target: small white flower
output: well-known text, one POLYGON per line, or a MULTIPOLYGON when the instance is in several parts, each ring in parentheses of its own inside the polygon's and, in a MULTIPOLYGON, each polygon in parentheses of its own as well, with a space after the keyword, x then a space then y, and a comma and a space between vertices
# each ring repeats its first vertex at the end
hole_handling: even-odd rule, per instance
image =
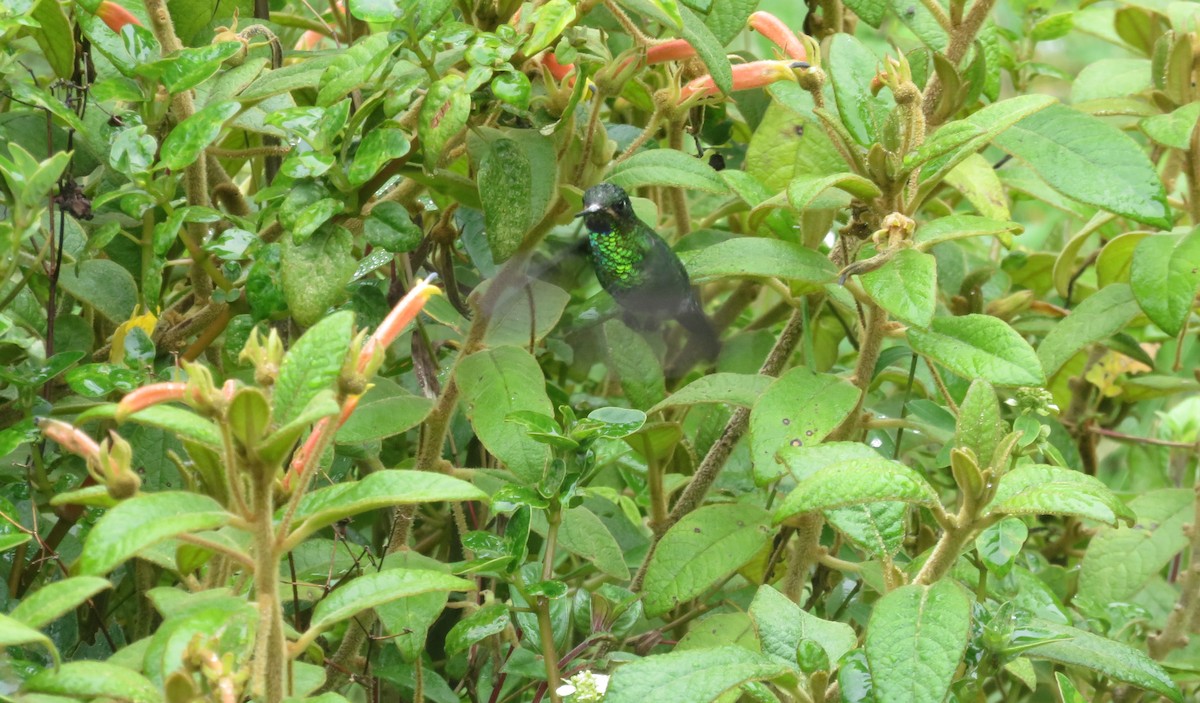
POLYGON ((602 674, 595 674, 586 670, 578 673, 570 678, 556 690, 559 695, 571 697, 572 703, 598 703, 603 700, 610 676, 602 674))

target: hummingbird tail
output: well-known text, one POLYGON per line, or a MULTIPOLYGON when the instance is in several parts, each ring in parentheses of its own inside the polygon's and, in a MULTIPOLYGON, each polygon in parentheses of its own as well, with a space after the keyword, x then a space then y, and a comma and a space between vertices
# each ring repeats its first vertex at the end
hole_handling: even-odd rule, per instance
POLYGON ((694 358, 690 352, 694 352, 706 361, 712 361, 716 359, 720 350, 720 342, 716 330, 711 321, 697 305, 692 305, 687 308, 679 318, 681 324, 689 333, 690 339, 683 356, 694 358))

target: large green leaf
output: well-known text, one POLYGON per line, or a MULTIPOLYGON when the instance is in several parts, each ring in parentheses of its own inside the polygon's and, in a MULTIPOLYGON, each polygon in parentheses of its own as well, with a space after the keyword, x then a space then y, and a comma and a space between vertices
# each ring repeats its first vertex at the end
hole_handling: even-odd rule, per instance
POLYGON ((928 331, 909 327, 907 335, 914 350, 940 363, 966 379, 982 378, 1000 386, 1041 386, 1045 380, 1037 355, 1027 342, 1010 326, 998 318, 977 314, 935 318, 928 331))
POLYGON ((1078 351, 1121 330, 1138 314, 1139 310, 1129 285, 1120 283, 1110 285, 1086 299, 1065 318, 1055 325, 1040 344, 1037 351, 1043 369, 1048 376, 1052 376, 1078 351))
POLYGON ((1080 568, 1079 581, 1079 596, 1098 604, 1128 601, 1188 545, 1184 527, 1192 518, 1193 491, 1171 488, 1152 491, 1130 500, 1129 507, 1138 515, 1138 522, 1134 526, 1101 528, 1090 541, 1080 568))
POLYGON ((209 105, 198 111, 173 128, 163 141, 160 153, 161 162, 173 170, 181 170, 192 164, 200 158, 207 147, 217 140, 225 123, 242 109, 237 101, 230 100, 209 105))
POLYGON ((850 33, 838 33, 833 35, 829 48, 828 69, 842 123, 857 143, 867 147, 878 142, 884 121, 890 108, 887 101, 880 96, 891 93, 873 94, 871 90, 872 81, 881 69, 882 61, 850 33))
POLYGON ((1040 645, 1026 651, 1024 656, 1092 670, 1118 681, 1159 694, 1171 701, 1182 703, 1183 697, 1179 689, 1162 667, 1141 651, 1126 645, 1083 630, 1046 620, 1038 620, 1031 623, 1039 630, 1064 639, 1040 645))
POLYGON ((836 662, 847 652, 856 647, 857 637, 853 628, 844 623, 825 620, 804 610, 770 585, 764 585, 759 587, 749 608, 749 614, 756 624, 764 653, 789 666, 795 666, 797 647, 802 639, 813 640, 821 646, 830 662, 836 662))
POLYGON ((44 585, 26 597, 11 611, 11 617, 33 628, 41 628, 61 616, 75 609, 88 599, 101 591, 113 587, 107 579, 87 576, 75 576, 44 585))
POLYGON ((460 591, 475 590, 475 582, 433 570, 407 569, 389 569, 360 576, 341 586, 317 604, 313 612, 310 630, 323 630, 364 610, 388 603, 400 598, 433 592, 460 591))
POLYGON ((887 594, 875 605, 867 628, 865 647, 872 674, 876 700, 892 703, 941 703, 946 697, 955 672, 959 666, 970 635, 971 603, 961 586, 951 579, 944 579, 930 586, 910 585, 901 587, 887 594))
POLYGON ((723 403, 750 408, 775 380, 771 377, 758 374, 746 374, 718 372, 702 376, 658 403, 648 410, 647 415, 669 407, 688 406, 699 404, 723 403))
POLYGON ((143 549, 176 535, 219 528, 231 521, 233 516, 211 497, 182 491, 142 494, 122 502, 102 516, 85 538, 83 550, 73 569, 76 574, 100 576, 107 573, 143 549))
POLYGON ((708 246, 698 251, 680 253, 692 280, 698 282, 728 277, 775 277, 787 280, 818 284, 832 282, 837 277, 837 270, 824 256, 799 244, 775 239, 752 237, 739 237, 708 246))
POLYGON ((995 144, 1028 164, 1054 189, 1071 198, 1153 226, 1170 227, 1171 219, 1162 183, 1144 151, 1134 140, 1112 124, 1062 105, 1054 105, 1026 118, 996 137, 995 144))
POLYGON ((517 251, 527 232, 542 219, 553 198, 557 174, 557 160, 553 142, 535 130, 487 130, 483 132, 483 143, 475 150, 479 153, 477 181, 480 199, 483 207, 487 240, 495 261, 504 261, 517 251))
POLYGON ((126 700, 135 703, 161 703, 164 695, 148 679, 137 672, 125 667, 101 661, 75 661, 66 663, 56 669, 47 669, 39 672, 26 680, 22 686, 22 690, 29 693, 39 693, 85 700, 102 699, 126 700))
POLYGON ((486 501, 488 497, 486 493, 465 481, 438 473, 406 470, 385 470, 375 472, 356 482, 342 482, 313 491, 301 500, 294 517, 295 524, 302 524, 302 533, 307 534, 341 519, 369 510, 395 505, 447 501, 486 501))
POLYGON ((609 182, 631 191, 636 188, 653 185, 670 186, 719 194, 727 192, 727 187, 716 171, 703 161, 691 155, 672 149, 653 149, 639 152, 615 166, 607 178, 609 182))
POLYGON ((1200 226, 1183 236, 1161 235, 1147 237, 1140 242, 1134 252, 1130 273, 1130 282, 1133 294, 1141 308, 1152 321, 1168 334, 1178 335, 1193 308, 1197 290, 1200 285, 1200 226))
POLYGON ((816 445, 838 426, 857 406, 859 399, 859 390, 843 378, 828 374, 817 374, 805 367, 795 367, 774 382, 758 400, 751 413, 749 431, 755 479, 760 484, 768 483, 784 473, 784 469, 778 464, 777 455, 784 448, 816 445))
POLYGON ((898 462, 879 457, 870 459, 853 459, 833 464, 817 471, 797 484, 775 511, 775 521, 779 522, 796 514, 869 503, 895 501, 929 506, 937 503, 937 495, 920 474, 898 462))
POLYGON ((694 703, 717 700, 725 692, 747 682, 772 679, 790 671, 787 666, 763 655, 738 646, 727 646, 715 648, 679 651, 649 657, 621 666, 613 676, 604 698, 605 703, 694 703))
POLYGON ((76 265, 64 265, 60 270, 58 284, 73 297, 92 308, 110 322, 116 325, 123 323, 131 317, 137 301, 137 289, 132 275, 124 268, 115 262, 107 259, 88 259, 76 265))
POLYGON ((653 553, 645 576, 644 601, 647 616, 654 617, 680 605, 697 596, 750 561, 771 538, 770 513, 752 504, 738 503, 705 506, 685 516, 666 533, 653 553))
POLYGON ((880 268, 860 276, 864 290, 879 306, 895 317, 906 323, 920 327, 928 327, 932 321, 937 301, 937 265, 933 255, 912 249, 902 249, 880 268))
POLYGON ((273 389, 272 399, 274 411, 274 420, 277 425, 285 425, 299 415, 313 398, 322 391, 330 388, 340 372, 349 348, 354 316, 349 312, 339 312, 325 318, 309 329, 292 347, 285 356, 273 389))
POLYGON ((466 413, 485 448, 503 462, 523 483, 534 483, 541 479, 550 454, 547 446, 532 439, 507 419, 510 414, 520 411, 530 411, 547 415, 553 415, 553 409, 545 391, 545 381, 540 367, 528 351, 512 346, 503 346, 470 354, 459 363, 456 375, 466 413))

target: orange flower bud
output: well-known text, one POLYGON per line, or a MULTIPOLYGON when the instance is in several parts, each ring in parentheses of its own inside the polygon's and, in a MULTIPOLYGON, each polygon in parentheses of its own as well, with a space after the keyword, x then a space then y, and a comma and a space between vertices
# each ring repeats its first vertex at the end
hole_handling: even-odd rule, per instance
POLYGON ((791 29, 776 16, 768 12, 759 11, 752 14, 748 21, 748 25, 778 46, 786 56, 799 61, 808 61, 808 57, 803 44, 791 29))
MULTIPOLYGON (((796 78, 793 69, 808 66, 800 62, 778 61, 758 61, 732 66, 734 91, 762 87, 777 81, 796 78)), ((705 75, 684 85, 680 93, 680 103, 684 102, 693 97, 707 98, 718 95, 719 91, 711 75, 705 75)))
POLYGON ((132 414, 151 406, 166 402, 181 401, 186 397, 188 384, 181 382, 162 382, 141 387, 127 394, 118 404, 115 418, 120 422, 132 414))
POLYGON ((95 14, 99 18, 113 31, 119 34, 124 26, 131 24, 142 26, 141 22, 127 10, 121 6, 110 0, 103 0, 99 5, 95 14))
POLYGON ((674 39, 649 47, 646 51, 646 64, 651 65, 671 61, 683 60, 694 57, 696 53, 695 49, 686 39, 674 39))
POLYGON ((100 447, 92 438, 81 430, 68 423, 48 418, 37 421, 43 435, 59 444, 65 450, 82 457, 90 463, 99 461, 100 447))
POLYGON ((358 371, 366 373, 377 349, 386 349, 400 334, 417 315, 431 296, 441 291, 431 283, 436 279, 436 274, 432 274, 427 278, 418 282, 392 310, 363 346, 358 361, 358 371))

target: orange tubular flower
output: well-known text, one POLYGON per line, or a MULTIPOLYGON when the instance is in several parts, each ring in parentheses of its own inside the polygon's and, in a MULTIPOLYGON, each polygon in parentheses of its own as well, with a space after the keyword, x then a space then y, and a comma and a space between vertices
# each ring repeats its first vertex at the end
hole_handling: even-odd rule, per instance
POLYGON ((89 461, 98 463, 100 456, 100 447, 90 436, 72 425, 58 420, 46 418, 39 420, 38 424, 44 436, 58 443, 64 449, 89 461))
POLYGON ((436 279, 436 274, 432 274, 416 284, 392 310, 363 346, 358 361, 357 368, 359 372, 365 372, 378 349, 386 349, 416 317, 431 296, 441 291, 431 283, 436 279))
MULTIPOLYGON (((733 82, 733 90, 737 91, 761 87, 780 80, 794 79, 795 75, 792 69, 808 67, 804 62, 778 61, 757 61, 732 66, 733 82)), ((705 75, 684 85, 680 94, 681 103, 695 96, 706 98, 718 95, 719 91, 711 75, 705 75)))
POLYGON ((747 22, 749 26, 780 47, 785 55, 795 60, 802 61, 809 61, 803 44, 791 29, 777 17, 768 12, 759 11, 752 14, 747 22))
POLYGON ((141 387, 124 396, 118 404, 115 416, 119 423, 132 414, 151 406, 166 402, 181 401, 185 399, 188 385, 182 382, 162 382, 141 387))
POLYGON ((143 25, 140 21, 126 9, 110 0, 103 0, 99 5, 95 13, 111 30, 119 34, 122 28, 128 24, 143 25))
POLYGON ((542 62, 554 79, 560 81, 574 70, 574 64, 560 64, 556 58, 552 50, 546 52, 543 57, 542 62))

